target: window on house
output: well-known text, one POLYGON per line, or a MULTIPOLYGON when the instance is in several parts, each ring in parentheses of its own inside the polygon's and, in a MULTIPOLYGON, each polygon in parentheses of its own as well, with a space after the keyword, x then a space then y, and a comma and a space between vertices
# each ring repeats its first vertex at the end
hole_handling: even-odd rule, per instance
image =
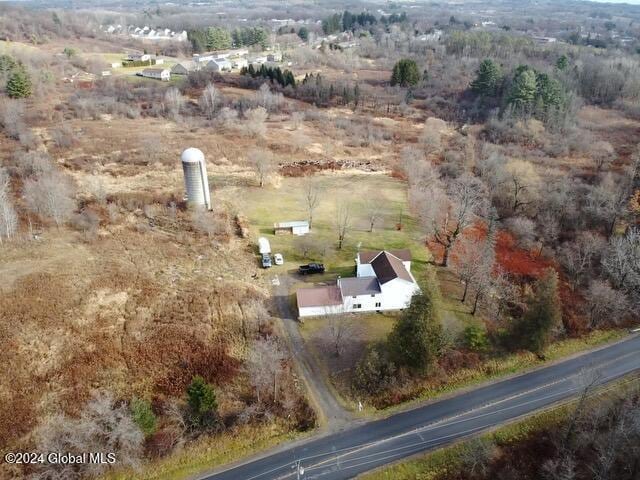
POLYGON ((359 309, 361 308, 361 304, 354 304, 353 307, 355 309, 359 309))
POLYGON ((371 294, 371 297, 375 297, 375 294, 371 294))
POLYGON ((356 299, 358 297, 354 295, 354 296, 351 297, 354 299, 356 299))
POLYGON ((376 304, 375 302, 375 307, 377 308, 381 307, 381 302, 377 302, 376 304))

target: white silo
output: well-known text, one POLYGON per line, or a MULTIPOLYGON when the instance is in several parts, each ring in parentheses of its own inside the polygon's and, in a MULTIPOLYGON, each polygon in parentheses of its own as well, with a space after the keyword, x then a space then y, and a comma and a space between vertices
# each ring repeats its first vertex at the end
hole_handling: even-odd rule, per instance
POLYGON ((207 209, 211 209, 210 193, 207 175, 206 164, 203 152, 196 148, 187 148, 181 155, 187 199, 190 204, 201 205, 205 206, 207 209))

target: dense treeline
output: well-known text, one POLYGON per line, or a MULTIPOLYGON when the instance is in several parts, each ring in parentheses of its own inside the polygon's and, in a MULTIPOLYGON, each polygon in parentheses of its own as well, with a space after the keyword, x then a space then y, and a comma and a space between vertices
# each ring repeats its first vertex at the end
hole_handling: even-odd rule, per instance
POLYGON ((259 45, 264 49, 268 44, 268 36, 266 31, 260 27, 255 27, 237 28, 232 30, 222 27, 209 27, 205 29, 193 29, 188 31, 188 38, 191 44, 193 51, 199 53, 206 51, 222 50, 234 47, 238 47, 259 45))
POLYGON ((396 23, 403 23, 407 21, 407 16, 404 12, 400 14, 395 13, 388 16, 381 16, 379 20, 372 14, 365 12, 357 14, 345 10, 343 13, 337 13, 325 18, 322 22, 322 29, 325 34, 331 34, 339 32, 355 31, 357 29, 366 29, 379 23, 384 25, 388 25, 396 23))
POLYGON ((283 70, 279 67, 272 67, 262 64, 257 70, 252 63, 247 67, 243 67, 240 72, 241 75, 247 75, 257 79, 259 77, 267 79, 278 84, 282 87, 286 87, 288 86, 295 87, 296 85, 295 77, 291 71, 287 69, 283 70))

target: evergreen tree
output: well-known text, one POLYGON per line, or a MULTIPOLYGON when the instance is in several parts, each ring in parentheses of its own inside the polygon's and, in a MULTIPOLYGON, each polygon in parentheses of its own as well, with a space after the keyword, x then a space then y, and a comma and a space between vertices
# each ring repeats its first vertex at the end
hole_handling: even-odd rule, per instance
POLYGON ((551 340, 554 329, 561 325, 562 316, 558 291, 558 276, 554 269, 548 269, 545 273, 536 283, 534 287, 534 295, 527 301, 527 310, 520 320, 515 323, 514 340, 517 345, 540 355, 551 340))
POLYGON ((157 419, 152 409, 150 402, 140 399, 132 399, 130 406, 133 420, 143 433, 148 436, 156 432, 157 425, 157 419))
POLYGON ((565 70, 568 66, 568 59, 566 55, 562 55, 557 59, 556 64, 556 68, 561 71, 565 70))
POLYGON ((537 79, 537 94, 536 92, 537 99, 545 112, 552 107, 558 109, 563 106, 565 99, 564 91, 559 81, 546 74, 538 74, 537 79))
POLYGON ((394 66, 391 79, 391 86, 399 85, 402 87, 406 87, 416 85, 420 80, 420 73, 417 65, 415 61, 410 59, 400 59, 394 66))
POLYGON ((396 323, 388 339, 389 348, 393 359, 398 365, 405 366, 418 371, 424 372, 434 365, 441 351, 443 341, 442 332, 442 327, 437 317, 436 297, 433 292, 426 292, 413 297, 410 305, 396 323))
POLYGON ((530 111, 534 105, 538 91, 536 71, 527 66, 520 66, 517 70, 511 88, 508 99, 508 103, 513 106, 516 111, 530 111))
POLYGON ((194 376, 187 390, 187 396, 189 411, 189 417, 193 428, 208 428, 214 426, 217 421, 217 410, 218 406, 214 388, 209 384, 200 376, 194 376))
POLYGON ((32 85, 30 77, 24 68, 18 67, 20 68, 15 68, 9 76, 6 86, 7 95, 12 98, 25 98, 30 96, 32 92, 32 85))
POLYGON ((490 59, 484 59, 481 63, 476 73, 476 78, 472 81, 470 86, 472 91, 483 96, 495 96, 502 79, 502 74, 499 66, 490 59))
POLYGON ((307 27, 301 26, 297 33, 297 34, 300 39, 304 41, 307 41, 309 37, 309 31, 307 27))
POLYGON ((232 44, 232 40, 231 35, 227 29, 219 27, 210 27, 207 29, 207 33, 206 48, 209 50, 222 50, 231 48, 232 44))
POLYGON ((189 30, 187 34, 189 40, 191 44, 192 48, 195 53, 200 53, 204 52, 207 48, 207 32, 203 30, 189 30))

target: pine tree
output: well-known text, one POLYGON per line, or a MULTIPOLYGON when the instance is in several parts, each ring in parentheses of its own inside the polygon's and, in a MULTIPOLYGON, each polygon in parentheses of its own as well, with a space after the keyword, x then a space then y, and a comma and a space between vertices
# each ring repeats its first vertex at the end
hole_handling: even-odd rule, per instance
POLYGON ((513 106, 515 110, 524 111, 530 111, 534 105, 538 91, 537 78, 536 72, 528 66, 520 66, 517 70, 513 81, 508 99, 508 103, 513 106))
POLYGON ((209 384, 200 376, 195 376, 192 381, 187 390, 187 396, 191 425, 195 428, 206 428, 214 426, 217 421, 217 410, 218 406, 214 388, 209 384))
POLYGON ((527 303, 527 310, 521 319, 515 323, 515 339, 516 344, 541 356, 544 349, 550 342, 554 329, 561 325, 562 315, 558 290, 558 276, 554 269, 548 269, 545 273, 536 283, 534 287, 534 294, 527 303))
POLYGON ((483 96, 495 96, 502 79, 502 74, 499 66, 490 59, 484 59, 481 63, 476 73, 476 79, 471 82, 470 86, 472 91, 483 96))
POLYGON ((406 87, 416 85, 420 80, 420 75, 418 67, 415 61, 410 59, 400 59, 394 66, 391 79, 391 85, 393 86, 398 85, 402 87, 406 87))
POLYGON ((561 71, 565 70, 568 66, 568 59, 566 55, 561 55, 556 62, 556 68, 561 71))
POLYGON ((433 292, 426 292, 413 297, 410 305, 396 323, 388 339, 389 349, 395 362, 399 365, 408 367, 417 371, 424 372, 434 365, 440 353, 442 346, 442 327, 437 317, 436 296, 433 292))
POLYGON ((564 102, 564 93, 561 84, 556 80, 543 73, 544 74, 538 74, 537 79, 537 92, 536 94, 545 112, 550 108, 561 108, 564 102))
POLYGON ((25 98, 30 96, 32 92, 32 85, 30 77, 24 68, 16 68, 9 76, 6 86, 7 95, 12 98, 25 98))

